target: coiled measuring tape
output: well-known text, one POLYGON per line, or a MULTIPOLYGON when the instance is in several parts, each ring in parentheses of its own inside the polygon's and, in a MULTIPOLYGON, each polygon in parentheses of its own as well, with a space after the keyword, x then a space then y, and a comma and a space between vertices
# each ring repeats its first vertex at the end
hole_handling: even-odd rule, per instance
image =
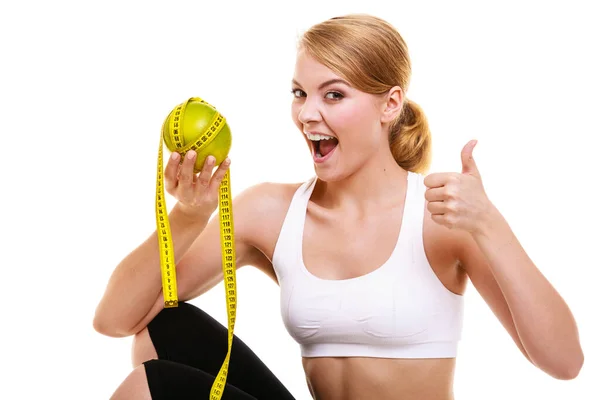
MULTIPOLYGON (((222 260, 228 321, 228 350, 224 361, 211 388, 210 400, 220 400, 225 388, 228 371, 235 326, 237 297, 235 263, 236 259, 230 183, 230 172, 228 168, 221 182, 219 189, 219 211, 222 260)), ((165 205, 163 174, 163 134, 161 130, 158 160, 156 200, 156 217, 161 266, 161 273, 164 303, 165 308, 178 307, 177 284, 175 266, 175 258, 168 216, 165 205)), ((196 141, 185 146, 182 131, 185 108, 190 100, 199 101, 215 109, 212 105, 199 98, 195 97, 177 106, 170 121, 170 140, 176 151, 184 156, 189 150, 201 150, 211 142, 218 134, 226 123, 225 118, 217 111, 207 128, 196 141)))

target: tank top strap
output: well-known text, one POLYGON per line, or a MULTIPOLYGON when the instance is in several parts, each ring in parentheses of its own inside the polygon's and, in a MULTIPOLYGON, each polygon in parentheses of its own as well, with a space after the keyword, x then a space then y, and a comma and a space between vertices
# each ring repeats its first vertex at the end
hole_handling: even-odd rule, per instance
POLYGON ((422 223, 424 202, 424 195, 422 181, 422 175, 409 171, 408 170, 407 185, 407 189, 405 207, 403 214, 403 222, 407 228, 407 232, 413 233, 420 232, 422 227, 422 223))
POLYGON ((300 259, 302 238, 304 223, 308 202, 314 189, 317 179, 316 175, 300 185, 295 192, 292 198, 282 225, 278 239, 275 246, 272 261, 273 267, 279 281, 287 274, 289 269, 294 267, 300 259))

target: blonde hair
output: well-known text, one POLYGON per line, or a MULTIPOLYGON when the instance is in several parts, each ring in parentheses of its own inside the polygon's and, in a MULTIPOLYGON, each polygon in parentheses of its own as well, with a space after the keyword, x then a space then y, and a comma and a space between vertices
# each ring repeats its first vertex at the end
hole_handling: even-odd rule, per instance
POLYGON ((298 46, 319 62, 350 82, 356 89, 368 93, 378 95, 384 94, 395 86, 401 87, 404 94, 404 101, 401 112, 396 120, 390 126, 389 139, 390 147, 395 160, 403 168, 412 172, 423 173, 429 169, 431 158, 431 135, 426 117, 420 106, 406 97, 411 75, 411 64, 406 43, 395 28, 385 20, 374 16, 363 14, 351 14, 345 16, 335 17, 313 26, 301 36, 298 46))

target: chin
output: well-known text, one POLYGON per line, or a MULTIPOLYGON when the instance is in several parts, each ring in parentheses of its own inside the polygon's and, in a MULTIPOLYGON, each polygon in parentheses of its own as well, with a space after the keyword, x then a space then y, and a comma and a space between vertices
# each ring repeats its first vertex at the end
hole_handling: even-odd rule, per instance
POLYGON ((333 174, 330 172, 319 171, 319 169, 315 167, 315 173, 318 179, 324 182, 337 182, 343 180, 344 178, 343 176, 339 176, 339 174, 333 174))
POLYGON ((323 168, 318 165, 314 165, 314 169, 315 173, 319 180, 326 182, 337 182, 342 181, 352 175, 352 171, 349 171, 339 167, 335 168, 323 168))
POLYGON ((341 160, 336 160, 336 163, 327 165, 320 165, 313 162, 313 167, 316 175, 321 181, 328 182, 338 182, 343 181, 362 171, 364 166, 368 163, 368 159, 361 159, 344 160, 347 162, 341 162, 341 160))

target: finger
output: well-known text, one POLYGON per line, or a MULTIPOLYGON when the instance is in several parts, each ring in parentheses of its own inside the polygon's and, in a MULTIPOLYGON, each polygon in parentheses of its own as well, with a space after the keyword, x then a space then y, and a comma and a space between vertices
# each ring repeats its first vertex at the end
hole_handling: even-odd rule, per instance
POLYGON ((426 190, 425 193, 425 199, 428 201, 441 201, 445 200, 449 198, 448 194, 447 189, 446 187, 439 187, 435 188, 431 188, 426 190))
POLYGON ((437 223, 446 227, 450 229, 452 229, 452 225, 448 222, 448 218, 445 215, 441 214, 432 214, 431 217, 432 220, 437 223))
POLYGON ((214 168, 215 158, 210 155, 205 158, 204 164, 200 173, 197 179, 197 186, 200 188, 204 188, 208 186, 210 181, 210 177, 214 168))
POLYGON ((218 189, 225 175, 231 164, 231 160, 227 157, 219 166, 217 170, 213 176, 210 183, 210 187, 209 189, 211 192, 218 189))
POLYGON ((179 167, 180 154, 176 152, 173 152, 167 163, 164 173, 164 185, 166 190, 168 191, 172 190, 176 188, 178 179, 177 178, 179 167))
POLYGON ((194 169, 194 165, 196 157, 196 152, 193 150, 189 150, 186 154, 183 162, 180 168, 179 175, 179 181, 178 185, 187 188, 191 188, 193 183, 194 169))
POLYGON ((478 141, 474 140, 471 140, 464 146, 461 152, 462 172, 463 173, 478 175, 478 170, 475 162, 473 158, 473 150, 478 141))
POLYGON ((446 207, 446 205, 441 201, 430 201, 432 202, 428 202, 427 207, 428 211, 433 215, 442 215, 447 212, 446 207))
POLYGON ((426 176, 423 182, 426 186, 432 188, 439 187, 443 186, 449 182, 457 175, 453 172, 436 172, 426 176))

